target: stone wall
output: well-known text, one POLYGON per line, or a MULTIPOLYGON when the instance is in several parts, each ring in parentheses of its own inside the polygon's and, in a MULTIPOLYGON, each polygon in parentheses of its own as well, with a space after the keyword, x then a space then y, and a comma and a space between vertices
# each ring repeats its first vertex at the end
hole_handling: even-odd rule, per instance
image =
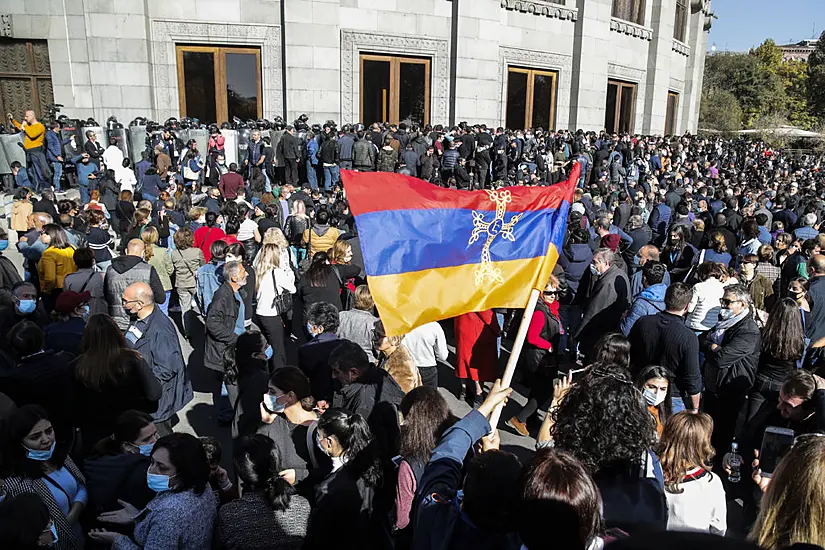
POLYGON ((675 0, 647 0, 645 26, 611 18, 612 0, 459 0, 458 55, 454 97, 450 97, 450 55, 452 2, 443 0, 283 0, 284 26, 281 22, 281 2, 276 0, 64 0, 45 0, 0 0, 0 14, 10 14, 12 38, 48 39, 55 98, 71 116, 102 120, 115 113, 123 122, 140 115, 160 120, 179 114, 179 98, 174 44, 259 45, 261 54, 264 117, 281 116, 286 99, 288 121, 305 112, 313 120, 354 121, 360 117, 360 52, 424 56, 431 57, 430 121, 447 125, 452 104, 456 119, 496 125, 504 125, 508 65, 558 71, 555 116, 557 127, 599 129, 604 125, 608 78, 637 83, 634 131, 648 133, 664 132, 668 90, 680 93, 676 132, 696 131, 707 35, 702 11, 690 14, 685 44, 673 39, 675 0), (282 36, 286 43, 286 95, 284 99, 282 36))

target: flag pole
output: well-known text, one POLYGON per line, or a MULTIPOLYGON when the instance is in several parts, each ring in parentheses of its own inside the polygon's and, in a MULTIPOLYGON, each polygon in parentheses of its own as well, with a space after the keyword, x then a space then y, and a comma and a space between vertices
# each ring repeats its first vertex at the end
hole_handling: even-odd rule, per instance
MULTIPOLYGON (((540 291, 532 288, 527 304, 525 308, 520 326, 503 375, 501 381, 501 387, 506 388, 510 387, 520 354, 523 347, 532 317, 535 310, 540 291)), ((504 405, 502 403, 493 412, 489 421, 492 431, 496 429, 504 405)))

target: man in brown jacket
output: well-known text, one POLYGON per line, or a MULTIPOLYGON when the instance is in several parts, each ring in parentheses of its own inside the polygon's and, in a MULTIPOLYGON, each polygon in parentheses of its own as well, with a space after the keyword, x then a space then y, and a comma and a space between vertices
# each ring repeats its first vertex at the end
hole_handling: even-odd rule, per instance
POLYGON ((165 178, 169 170, 172 166, 172 162, 168 154, 165 153, 162 146, 160 145, 155 147, 157 173, 161 178, 165 178))

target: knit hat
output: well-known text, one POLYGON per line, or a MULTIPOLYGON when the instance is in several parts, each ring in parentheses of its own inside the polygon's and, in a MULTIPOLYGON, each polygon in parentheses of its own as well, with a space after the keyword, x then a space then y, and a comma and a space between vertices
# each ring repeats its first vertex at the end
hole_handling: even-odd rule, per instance
POLYGON ((81 293, 70 291, 63 291, 57 298, 55 306, 55 310, 60 313, 69 314, 80 305, 86 303, 90 300, 91 296, 90 291, 85 291, 81 293))
POLYGON ((618 234, 609 234, 602 237, 601 242, 601 246, 609 249, 614 252, 616 252, 618 248, 621 238, 618 234))

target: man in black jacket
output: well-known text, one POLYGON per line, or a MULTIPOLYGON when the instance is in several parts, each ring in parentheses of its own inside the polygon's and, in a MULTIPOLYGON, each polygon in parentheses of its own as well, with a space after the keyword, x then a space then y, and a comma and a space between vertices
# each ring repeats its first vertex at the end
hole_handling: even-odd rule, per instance
MULTIPOLYGON (((223 274, 224 282, 215 293, 207 311, 205 322, 204 366, 215 372, 217 382, 215 395, 215 403, 220 399, 221 384, 224 379, 224 355, 228 347, 234 344, 238 336, 244 332, 245 310, 244 300, 240 293, 242 288, 246 285, 248 276, 246 270, 239 261, 229 261, 223 265, 223 274)), ((230 401, 233 405, 237 396, 237 386, 226 383, 226 387, 229 394, 230 401)), ((232 420, 232 411, 221 410, 220 416, 222 420, 232 420)))
POLYGON ((701 398, 702 382, 699 360, 699 343, 695 333, 684 324, 684 318, 692 296, 692 289, 684 283, 675 283, 669 286, 665 294, 665 311, 652 315, 641 317, 633 326, 628 336, 631 346, 631 369, 634 376, 649 365, 653 364, 662 366, 674 373, 672 392, 674 413, 684 409, 698 410, 701 398))
POLYGON ((590 283, 586 301, 584 298, 585 292, 579 292, 585 307, 583 316, 577 332, 574 336, 580 345, 580 351, 592 361, 595 343, 606 331, 615 330, 625 311, 630 307, 630 285, 627 273, 624 268, 618 265, 614 254, 609 248, 601 248, 594 253, 592 263, 590 267, 590 283))
POLYGON ((295 127, 289 124, 278 145, 282 152, 285 163, 285 173, 286 183, 298 186, 298 161, 300 154, 300 145, 298 140, 295 136, 295 127))
POLYGON ((734 435, 738 415, 744 404, 755 377, 761 346, 760 331, 753 317, 752 299, 746 286, 737 284, 726 287, 720 305, 719 322, 700 339, 700 346, 706 357, 704 372, 705 396, 705 411, 713 417, 714 427, 712 442, 715 448, 724 448, 729 445, 734 435))
POLYGON ((333 399, 333 380, 329 362, 332 351, 345 341, 337 338, 336 334, 339 324, 338 308, 333 304, 326 302, 316 302, 311 305, 306 314, 307 329, 311 338, 308 342, 299 347, 298 354, 298 366, 310 380, 313 394, 322 409, 328 407, 333 399))
POLYGON ((377 403, 385 402, 399 406, 404 396, 404 392, 388 372, 372 364, 365 352, 358 344, 345 340, 335 348, 330 356, 329 362, 334 379, 340 383, 341 387, 335 391, 333 398, 333 406, 345 408, 350 412, 359 414, 368 419, 377 403))

